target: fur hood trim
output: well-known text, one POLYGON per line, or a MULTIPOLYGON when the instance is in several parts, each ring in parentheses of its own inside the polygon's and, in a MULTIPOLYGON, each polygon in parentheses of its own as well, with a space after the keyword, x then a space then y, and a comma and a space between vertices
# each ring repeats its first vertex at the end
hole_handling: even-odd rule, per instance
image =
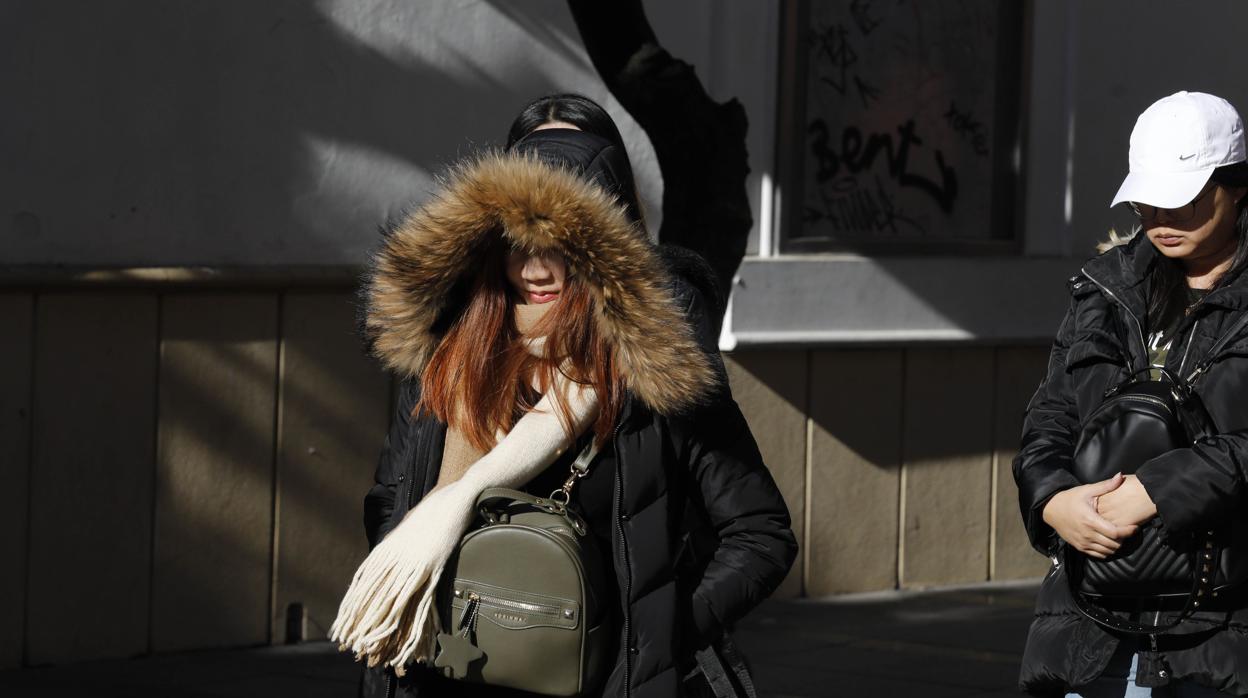
POLYGON ((1098 253, 1105 253, 1115 248, 1125 246, 1134 239, 1141 229, 1135 228, 1131 232, 1124 234, 1118 232, 1117 229, 1111 228, 1108 233, 1107 239, 1098 243, 1096 248, 1098 253))
POLYGON ((449 324, 447 315, 461 310, 451 301, 459 281, 475 268, 479 254, 497 231, 522 250, 557 252, 567 261, 569 272, 585 278, 595 299, 597 329, 613 344, 625 382, 634 395, 659 414, 675 414, 701 401, 716 384, 715 374, 675 301, 665 269, 655 249, 629 221, 622 205, 599 187, 530 154, 489 152, 463 161, 452 169, 433 198, 388 230, 365 287, 366 305, 365 329, 376 355, 391 369, 406 377, 419 377, 449 324))

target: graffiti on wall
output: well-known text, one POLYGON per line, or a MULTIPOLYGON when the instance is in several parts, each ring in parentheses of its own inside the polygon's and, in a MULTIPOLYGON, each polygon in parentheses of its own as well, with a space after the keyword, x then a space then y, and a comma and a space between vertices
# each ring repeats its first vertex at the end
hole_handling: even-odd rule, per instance
POLYGON ((806 65, 801 238, 835 244, 987 240, 1001 235, 991 229, 995 143, 996 70, 1001 7, 996 0, 963 0, 947 3, 926 3, 915 0, 825 0, 810 3, 805 42, 806 65))

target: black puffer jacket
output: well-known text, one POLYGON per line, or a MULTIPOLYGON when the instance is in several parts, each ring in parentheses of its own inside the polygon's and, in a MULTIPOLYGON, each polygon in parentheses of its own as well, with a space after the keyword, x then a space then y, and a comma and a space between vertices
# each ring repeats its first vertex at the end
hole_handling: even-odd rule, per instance
MULTIPOLYGON (((1027 409, 1021 450, 1013 466, 1029 540, 1038 551, 1060 560, 1061 541, 1041 517, 1043 507, 1054 493, 1080 484, 1068 470, 1081 422, 1102 402, 1105 391, 1146 365, 1146 271, 1160 256, 1144 235, 1089 261, 1071 282, 1071 304, 1054 343, 1046 376, 1027 409)), ((1221 432, 1188 448, 1176 450, 1139 466, 1137 474, 1158 509, 1164 529, 1179 534, 1225 524, 1230 517, 1245 517, 1244 496, 1248 473, 1248 334, 1242 330, 1216 356, 1207 357, 1212 346, 1248 309, 1248 275, 1241 274, 1227 286, 1211 293, 1180 327, 1176 337, 1191 336, 1190 348, 1169 352, 1166 367, 1187 377, 1203 359, 1212 358, 1209 369, 1194 385, 1221 432)), ((1042 584, 1019 678, 1022 690, 1041 695, 1057 695, 1090 682, 1100 675, 1121 640, 1075 611, 1063 565, 1055 564, 1042 584)), ((1227 594, 1180 626, 1170 637, 1160 637, 1157 651, 1141 651, 1140 679, 1158 685, 1183 678, 1234 695, 1248 695, 1248 601, 1240 594, 1227 594)))
MULTIPOLYGON (((376 544, 437 481, 446 426, 431 417, 410 418, 418 394, 419 370, 457 309, 457 286, 476 261, 472 254, 483 236, 501 232, 516 244, 559 251, 573 271, 593 281, 603 311, 598 329, 615 344, 631 394, 612 443, 595 466, 615 472, 613 557, 623 619, 618 656, 603 695, 666 698, 680 696, 682 675, 694 666, 694 651, 719 642, 725 629, 769 595, 781 582, 797 553, 789 514, 738 407, 724 387, 723 369, 707 331, 709 308, 696 286, 669 271, 691 269, 687 255, 662 259, 655 248, 637 236, 624 210, 595 187, 561 169, 571 161, 593 167, 609 146, 585 134, 551 132, 541 159, 517 154, 488 156, 459 167, 442 193, 392 232, 370 282, 368 326, 380 357, 407 378, 366 505, 365 521, 370 543, 376 544), (553 149, 567 157, 548 158, 553 149)), ((435 682, 424 669, 416 668, 401 680, 377 671, 366 672, 365 694, 433 695, 435 682)))

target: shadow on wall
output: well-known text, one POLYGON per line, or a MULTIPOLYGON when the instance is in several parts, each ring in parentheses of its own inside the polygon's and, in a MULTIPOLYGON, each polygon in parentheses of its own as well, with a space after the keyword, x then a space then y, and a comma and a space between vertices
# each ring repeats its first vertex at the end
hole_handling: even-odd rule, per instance
MULTIPOLYGON (((551 89, 551 77, 534 68, 487 75, 454 43, 482 9, 457 3, 429 8, 401 2, 313 3, 303 0, 257 3, 140 0, 122 3, 78 2, 52 10, 44 2, 7 3, 0 11, 0 41, 11 61, 1 75, 11 102, 26 106, 0 116, 0 131, 18 136, 5 145, 6 161, 18 164, 0 174, 0 209, 7 219, 0 233, 3 262, 105 265, 180 264, 305 264, 358 262, 374 240, 370 232, 397 206, 423 196, 430 183, 425 171, 452 159, 471 143, 502 142, 509 114, 533 96, 551 89), (426 28, 446 25, 445 37, 426 28)), ((570 55, 567 39, 551 35, 545 40, 570 55)))
MULTIPOLYGON (((282 331, 284 362, 298 362, 296 376, 282 370, 279 385, 277 299, 253 297, 227 303, 228 310, 207 322, 165 320, 181 326, 165 332, 161 374, 160 437, 157 466, 152 650, 160 651, 281 641, 280 619, 286 602, 299 601, 308 608, 322 637, 352 572, 367 550, 360 521, 362 504, 385 421, 386 384, 378 374, 369 381, 350 381, 350 375, 366 369, 362 360, 334 365, 318 361, 313 348, 282 331), (240 331, 237 315, 246 315, 251 331, 240 331), (360 425, 363 414, 376 424, 360 425), (271 602, 270 589, 280 590, 271 602)), ((351 347, 348 325, 337 332, 326 323, 315 323, 323 341, 351 347)), ((222 298, 183 298, 181 312, 196 304, 222 304, 222 298)), ((282 310, 292 311, 289 299, 282 310)))
POLYGON ((1010 466, 1018 445, 1024 407, 1042 377, 1048 352, 1046 347, 945 346, 941 347, 743 350, 731 353, 732 386, 792 513, 803 551, 800 589, 806 596, 967 583, 1041 575, 1044 560, 1033 552, 1024 538, 1010 466))
MULTIPOLYGON (((542 17, 567 15, 563 2, 547 2, 530 17, 487 4, 380 1, 365 3, 286 1, 259 3, 138 0, 122 4, 9 2, 0 7, 0 85, 19 108, 0 113, 0 160, 17 165, 0 170, 0 264, 169 265, 337 264, 361 261, 389 207, 422 198, 431 184, 426 173, 477 143, 502 142, 510 115, 533 96, 553 89, 554 75, 521 61, 488 75, 455 42, 487 25, 479 17, 505 15, 567 63, 585 64, 567 31, 542 27, 542 17)), ((91 290, 34 296, 37 319, 20 332, 44 365, 36 376, 32 471, 46 473, 31 486, 31 553, 18 556, 28 622, 4 634, 5 660, 41 663, 210 646, 244 645, 279 640, 285 604, 297 601, 307 606, 313 635, 322 635, 365 548, 360 511, 388 418, 389 384, 358 349, 346 291, 326 295, 282 293, 127 293, 122 301, 91 290), (115 582, 78 606, 61 605, 52 590, 73 563, 52 553, 79 542, 86 531, 99 542, 90 553, 108 559, 115 582), (70 385, 52 386, 57 363, 98 368, 101 345, 129 352, 145 390, 110 366, 70 385), (54 417, 63 405, 113 404, 111 418, 141 407, 142 419, 84 420, 54 417), (114 502, 108 485, 132 480, 154 493, 114 502), (58 326, 64 340, 54 352, 33 328, 58 326), (120 563, 108 541, 125 540, 134 554, 120 563), (82 641, 62 642, 52 630, 73 626, 82 641), (92 316, 112 318, 112 329, 87 327, 92 316), (47 449, 50 439, 74 448, 47 449), (78 500, 64 498, 68 482, 78 500), (150 357, 133 350, 161 348, 150 357)))
POLYGON ((745 386, 746 394, 736 396, 745 409, 765 405, 811 421, 810 428, 837 440, 839 446, 856 459, 883 467, 983 454, 1016 448, 1021 437, 1022 420, 1027 402, 1044 376, 1049 347, 1040 345, 989 347, 962 344, 945 346, 806 349, 740 349, 729 354, 744 380, 733 379, 734 392, 745 386))
POLYGON ((211 647, 258 645, 283 640, 285 608, 296 601, 308 611, 310 638, 323 637, 354 569, 367 553, 361 511, 388 419, 391 386, 374 362, 364 357, 353 331, 350 293, 343 292, 175 293, 159 298, 129 294, 115 298, 96 292, 41 295, 38 300, 40 335, 18 327, 37 359, 30 498, 29 556, 18 554, 17 572, 25 581, 26 628, 14 624, 0 635, 0 648, 25 647, 1 662, 47 663, 211 647), (107 569, 111 584, 97 582, 67 602, 55 591, 83 565, 107 569), (122 322, 127 305, 150 310, 135 322, 122 322), (65 404, 99 418, 66 414, 65 404), (71 558, 55 551, 86 548, 71 558), (71 641, 60 636, 65 627, 74 627, 71 641))

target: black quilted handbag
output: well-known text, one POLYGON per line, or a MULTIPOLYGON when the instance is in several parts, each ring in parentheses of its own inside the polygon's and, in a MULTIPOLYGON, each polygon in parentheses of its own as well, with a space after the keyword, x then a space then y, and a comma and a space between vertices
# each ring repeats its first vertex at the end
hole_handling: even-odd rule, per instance
MULTIPOLYGON (((1219 592, 1248 580, 1248 558, 1230 545, 1231 539, 1244 540, 1243 524, 1238 522, 1216 529, 1181 536, 1166 532, 1156 516, 1142 525, 1114 555, 1099 561, 1066 546, 1067 577, 1078 609, 1086 616, 1107 627, 1127 633, 1156 634, 1171 629, 1219 592), (1108 611, 1105 606, 1121 606, 1123 600, 1179 608, 1179 612, 1166 624, 1152 625, 1133 622, 1108 611)), ((1197 440, 1218 433, 1215 424, 1190 384, 1162 369, 1160 380, 1150 380, 1138 372, 1108 391, 1103 402, 1083 423, 1073 459, 1072 472, 1083 484, 1105 480, 1119 472, 1130 474, 1149 460, 1175 449, 1189 447, 1197 440)), ((1227 340, 1248 322, 1247 316, 1217 342, 1193 377, 1201 375, 1227 340)))

